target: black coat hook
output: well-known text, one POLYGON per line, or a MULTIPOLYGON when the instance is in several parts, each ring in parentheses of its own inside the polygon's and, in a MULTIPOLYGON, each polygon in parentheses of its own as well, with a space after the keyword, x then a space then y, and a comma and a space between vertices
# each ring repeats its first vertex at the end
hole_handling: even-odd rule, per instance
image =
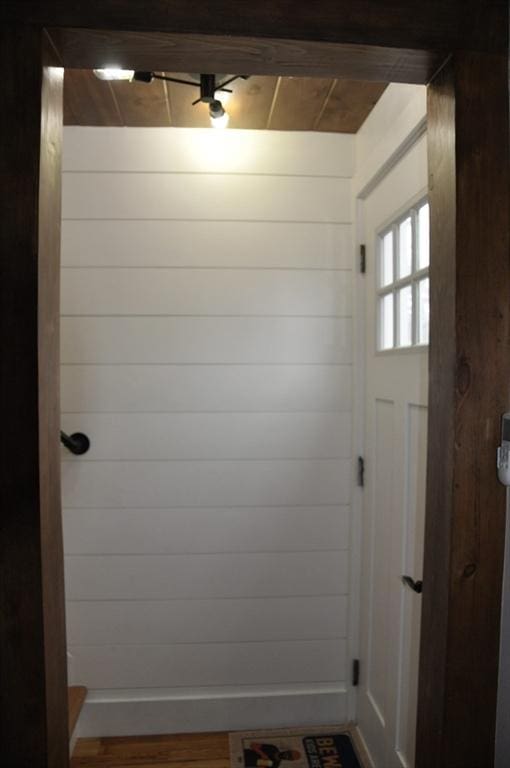
POLYGON ((407 575, 403 575, 401 578, 403 584, 411 589, 418 594, 422 593, 423 586, 423 582, 420 580, 415 581, 413 578, 407 575))
POLYGON ((90 447, 90 439, 84 434, 79 432, 68 435, 62 431, 60 433, 60 438, 63 445, 72 453, 76 455, 80 455, 86 453, 90 447))

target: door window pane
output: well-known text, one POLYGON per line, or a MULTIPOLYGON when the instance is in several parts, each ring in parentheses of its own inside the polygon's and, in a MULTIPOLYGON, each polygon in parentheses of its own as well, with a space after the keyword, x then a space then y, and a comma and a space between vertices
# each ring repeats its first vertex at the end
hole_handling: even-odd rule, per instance
POLYGON ((399 290, 398 295, 398 343, 399 347, 412 346, 413 309, 412 290, 412 285, 408 285, 399 290))
POLYGON ((418 269, 422 269, 429 266, 430 256, 429 252, 430 248, 429 241, 429 231, 430 227, 429 216, 429 204, 427 203, 419 209, 418 214, 418 269))
POLYGON ((429 278, 426 278, 418 282, 418 343, 423 344, 428 344, 429 340, 429 315, 430 311, 429 306, 429 278))
POLYGON ((404 349, 429 343, 429 203, 422 200, 380 232, 377 241, 377 259, 376 278, 377 312, 376 345, 378 349, 387 351, 397 348, 404 349))
POLYGON ((379 313, 380 323, 380 349, 391 349, 394 345, 394 334, 393 311, 393 292, 380 297, 379 313))
POLYGON ((399 242, 398 275, 399 279, 403 278, 411 274, 412 268, 412 220, 410 215, 399 224, 399 242))
POLYGON ((393 282, 393 232, 391 231, 381 238, 380 251, 380 287, 383 287, 393 282))

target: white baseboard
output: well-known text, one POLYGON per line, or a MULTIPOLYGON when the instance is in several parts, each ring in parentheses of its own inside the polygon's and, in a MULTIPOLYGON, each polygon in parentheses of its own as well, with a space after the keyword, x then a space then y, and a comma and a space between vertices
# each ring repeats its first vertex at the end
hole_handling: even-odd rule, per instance
POLYGON ((256 690, 202 691, 182 693, 154 691, 90 691, 78 723, 78 736, 83 737, 98 737, 161 734, 192 732, 241 730, 298 726, 338 724, 347 721, 347 690, 343 687, 322 686, 314 688, 256 690))
POLYGON ((355 728, 356 737, 360 744, 362 748, 362 757, 364 762, 367 766, 367 768, 376 768, 375 764, 366 742, 364 738, 363 734, 358 725, 356 725, 355 728))

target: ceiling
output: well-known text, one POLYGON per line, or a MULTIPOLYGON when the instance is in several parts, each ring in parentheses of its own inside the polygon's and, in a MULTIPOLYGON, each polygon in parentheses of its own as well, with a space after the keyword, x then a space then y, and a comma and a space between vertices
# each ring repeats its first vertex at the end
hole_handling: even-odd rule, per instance
MULTIPOLYGON (((388 84, 382 83, 325 78, 252 76, 248 79, 235 81, 232 85, 233 93, 226 107, 230 117, 229 127, 247 129, 293 130, 356 133, 388 84)), ((154 80, 150 83, 118 81, 112 82, 98 80, 91 70, 66 69, 64 92, 64 123, 68 125, 149 127, 156 126, 195 127, 210 127, 207 104, 192 105, 192 101, 199 96, 198 90, 185 85, 154 80)), ((189 79, 188 73, 163 73, 169 76, 189 79)))

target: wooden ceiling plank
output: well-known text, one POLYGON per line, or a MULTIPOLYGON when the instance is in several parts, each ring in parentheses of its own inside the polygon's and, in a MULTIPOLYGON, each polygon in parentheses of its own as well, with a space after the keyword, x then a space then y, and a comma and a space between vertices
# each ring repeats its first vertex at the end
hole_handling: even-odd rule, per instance
MULTIPOLYGON (((210 122, 209 113, 207 105, 200 103, 193 106, 193 102, 200 96, 198 84, 196 88, 181 84, 167 82, 172 114, 172 124, 174 127, 203 128, 210 127, 210 122)), ((167 76, 188 80, 190 79, 190 75, 185 72, 166 72, 161 73, 167 76)))
POLYGON ((168 127, 170 123, 163 81, 154 80, 150 83, 122 81, 112 82, 112 87, 122 115, 124 125, 132 127, 168 127))
MULTIPOLYGON (((226 105, 232 128, 288 130, 312 130, 353 133, 357 131, 384 90, 386 84, 312 78, 278 78, 257 76, 234 82, 232 96, 226 105)), ((65 124, 83 125, 148 127, 152 126, 199 127, 211 127, 206 104, 192 105, 199 93, 198 88, 155 80, 151 83, 119 81, 99 81, 90 70, 66 70, 64 108, 65 124)), ((189 79, 188 73, 165 73, 169 76, 189 79)))
POLYGON ((279 90, 281 86, 282 77, 278 77, 273 94, 272 100, 267 120, 266 128, 270 130, 271 122, 273 114, 278 97, 279 90))
POLYGON ((337 79, 333 79, 320 109, 316 116, 313 126, 313 130, 315 131, 320 122, 328 104, 331 96, 335 88, 337 83, 337 79))
POLYGON ((114 90, 112 81, 108 83, 111 96, 115 106, 121 125, 125 125, 124 117, 120 108, 119 103, 114 90))
POLYGON ((282 78, 281 84, 272 115, 270 127, 275 130, 296 130, 309 131, 313 129, 317 114, 319 113, 331 86, 331 80, 322 78, 282 78))
POLYGON ((356 133, 366 119, 388 85, 384 83, 377 83, 341 80, 337 80, 316 127, 317 131, 332 132, 356 133))
POLYGON ((233 128, 246 129, 262 129, 266 128, 267 123, 273 100, 274 93, 277 82, 277 77, 250 76, 247 80, 240 79, 234 82, 231 86, 233 93, 225 107, 230 117, 229 126, 233 128))
POLYGON ((64 79, 64 124, 91 126, 121 126, 122 122, 118 109, 112 94, 112 90, 108 81, 101 81, 89 70, 80 70, 66 69, 64 79))
POLYGON ((168 123, 171 127, 173 123, 171 105, 169 92, 168 83, 162 80, 162 82, 164 93, 166 110, 168 119, 168 123))

